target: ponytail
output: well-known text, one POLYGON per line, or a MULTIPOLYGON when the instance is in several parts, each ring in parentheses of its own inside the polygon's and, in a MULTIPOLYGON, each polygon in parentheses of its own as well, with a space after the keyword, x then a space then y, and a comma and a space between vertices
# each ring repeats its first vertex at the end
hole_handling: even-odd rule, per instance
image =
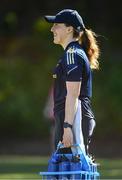
MULTIPOLYGON (((98 45, 97 42, 96 38, 97 36, 94 31, 85 28, 82 32, 80 32, 73 28, 74 29, 73 32, 73 37, 78 39, 80 45, 81 45, 85 52, 88 57, 89 61, 90 61, 90 65, 91 69, 99 69, 99 63, 98 59, 100 54, 100 50, 98 45)), ((65 24, 66 26, 70 26, 69 24, 65 24)))
POLYGON ((99 64, 98 60, 100 53, 100 52, 96 39, 96 34, 91 30, 85 29, 80 33, 79 33, 74 30, 74 37, 81 37, 77 40, 79 40, 79 42, 87 55, 90 62, 91 69, 99 69, 99 64))
POLYGON ((90 64, 92 69, 99 69, 99 64, 98 60, 100 52, 99 53, 99 49, 96 39, 96 35, 93 31, 86 29, 83 31, 82 37, 81 35, 81 40, 82 44, 81 44, 88 57, 90 61, 90 64))

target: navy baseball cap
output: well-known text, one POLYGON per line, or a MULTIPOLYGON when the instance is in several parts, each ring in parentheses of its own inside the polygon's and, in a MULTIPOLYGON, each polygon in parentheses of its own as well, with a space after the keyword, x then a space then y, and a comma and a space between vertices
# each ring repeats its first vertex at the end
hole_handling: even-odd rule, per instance
POLYGON ((85 29, 85 24, 84 26, 83 20, 82 18, 76 10, 69 9, 65 9, 61 11, 54 16, 44 16, 45 20, 50 23, 62 23, 70 25, 76 30, 79 32, 85 29))

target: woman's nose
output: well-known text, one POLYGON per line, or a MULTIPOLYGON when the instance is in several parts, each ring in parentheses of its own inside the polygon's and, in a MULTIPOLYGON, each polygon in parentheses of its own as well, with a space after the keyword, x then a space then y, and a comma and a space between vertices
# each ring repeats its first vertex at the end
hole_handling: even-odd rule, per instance
POLYGON ((54 30, 54 24, 51 28, 51 32, 55 31, 54 30))

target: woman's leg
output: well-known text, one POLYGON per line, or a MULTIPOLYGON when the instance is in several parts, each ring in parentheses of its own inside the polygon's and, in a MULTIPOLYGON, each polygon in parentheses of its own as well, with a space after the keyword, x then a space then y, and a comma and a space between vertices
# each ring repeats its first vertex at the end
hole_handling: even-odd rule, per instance
POLYGON ((88 152, 89 144, 91 140, 91 137, 93 133, 95 126, 96 125, 94 115, 91 109, 91 106, 89 98, 83 98, 85 99, 81 100, 82 104, 82 129, 83 133, 84 141, 86 152, 87 154, 88 152))

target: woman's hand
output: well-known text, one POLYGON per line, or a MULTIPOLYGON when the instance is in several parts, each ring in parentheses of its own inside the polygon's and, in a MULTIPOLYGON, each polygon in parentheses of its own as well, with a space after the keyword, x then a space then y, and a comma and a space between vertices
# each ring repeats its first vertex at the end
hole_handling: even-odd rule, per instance
POLYGON ((71 147, 73 144, 73 134, 71 128, 64 128, 63 141, 62 142, 65 148, 66 147, 71 147))

